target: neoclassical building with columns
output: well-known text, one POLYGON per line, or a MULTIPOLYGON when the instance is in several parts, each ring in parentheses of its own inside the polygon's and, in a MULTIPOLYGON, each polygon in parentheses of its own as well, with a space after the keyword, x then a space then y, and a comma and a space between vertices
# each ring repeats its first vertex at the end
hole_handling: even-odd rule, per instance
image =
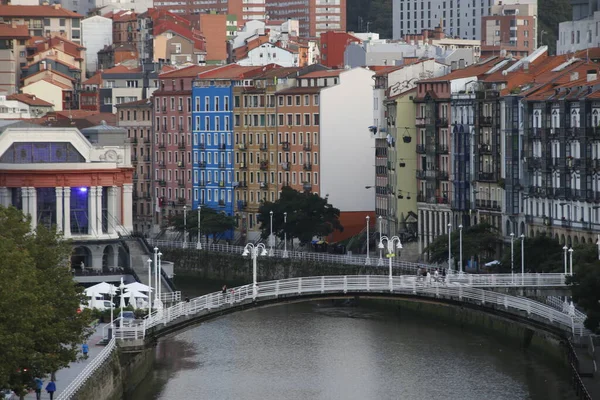
POLYGON ((3 120, 0 129, 0 204, 6 207, 13 205, 31 216, 32 230, 39 225, 54 227, 66 237, 72 239, 75 247, 72 259, 73 267, 79 267, 83 261, 86 268, 99 269, 121 266, 119 237, 130 234, 132 227, 133 170, 131 164, 131 150, 124 130, 104 124, 80 131, 76 128, 49 128, 19 122, 9 123, 3 120))

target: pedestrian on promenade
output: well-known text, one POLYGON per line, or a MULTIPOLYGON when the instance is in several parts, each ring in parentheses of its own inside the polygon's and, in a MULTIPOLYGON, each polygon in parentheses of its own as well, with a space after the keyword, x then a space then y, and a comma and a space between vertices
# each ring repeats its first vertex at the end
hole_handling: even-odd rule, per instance
POLYGON ((85 344, 82 344, 82 352, 85 359, 89 358, 88 357, 89 347, 87 343, 83 343, 85 344))
POLYGON ((222 293, 223 295, 227 294, 227 286, 224 284, 222 288, 222 293))
POLYGON ((36 400, 41 400, 41 392, 43 388, 43 381, 41 378, 37 377, 34 378, 35 386, 36 400))
POLYGON ((53 400, 53 396, 55 391, 56 391, 56 385, 54 381, 52 380, 47 384, 46 388, 46 392, 47 391, 50 397, 50 400, 53 400))

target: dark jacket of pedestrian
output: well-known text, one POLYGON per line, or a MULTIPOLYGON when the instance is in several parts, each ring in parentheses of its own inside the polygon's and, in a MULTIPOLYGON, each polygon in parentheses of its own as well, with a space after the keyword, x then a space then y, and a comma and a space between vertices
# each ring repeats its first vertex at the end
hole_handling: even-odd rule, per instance
POLYGON ((53 396, 55 391, 56 391, 56 386, 55 382, 51 380, 47 385, 46 387, 46 391, 49 393, 50 399, 51 400, 53 400, 53 396))

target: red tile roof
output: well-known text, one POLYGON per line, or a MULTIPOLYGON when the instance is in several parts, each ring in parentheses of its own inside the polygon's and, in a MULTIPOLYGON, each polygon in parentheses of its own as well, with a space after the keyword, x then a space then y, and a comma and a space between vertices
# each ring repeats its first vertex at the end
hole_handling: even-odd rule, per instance
POLYGON ((180 78, 187 77, 194 78, 200 74, 209 71, 213 69, 218 68, 218 66, 201 66, 194 65, 188 66, 183 68, 167 71, 160 74, 158 78, 180 78))
POLYGON ((29 30, 27 25, 17 25, 13 26, 10 24, 0 24, 0 38, 19 39, 27 39, 30 37, 29 30))
POLYGON ((124 65, 118 65, 114 67, 107 70, 102 71, 103 74, 120 73, 135 73, 142 72, 142 71, 141 67, 130 68, 124 65))
POLYGON ((50 107, 54 106, 50 103, 35 96, 36 95, 21 93, 23 94, 15 94, 7 96, 7 100, 16 100, 31 106, 46 106, 50 107))
POLYGON ((199 74, 197 79, 241 79, 254 77, 270 69, 277 68, 279 67, 273 63, 266 66, 241 66, 237 64, 229 64, 224 66, 199 74))
MULTIPOLYGON (((45 78, 41 80, 40 81, 44 81, 52 84, 64 90, 68 90, 72 92, 73 88, 68 86, 69 85, 64 84, 50 78, 45 78)), ((28 86, 35 83, 40 82, 38 81, 31 83, 28 86)))
POLYGON ((300 78, 322 78, 333 77, 337 77, 345 70, 341 69, 337 69, 335 70, 331 70, 315 71, 301 76, 300 78))
POLYGON ((0 17, 37 17, 41 18, 46 17, 81 18, 83 18, 83 16, 77 13, 64 8, 60 4, 54 5, 0 5, 0 17))
POLYGON ((47 69, 45 70, 41 70, 26 76, 22 78, 24 79, 28 79, 34 76, 44 73, 55 74, 59 76, 74 82, 76 81, 76 79, 60 72, 54 69, 47 69))
POLYGON ((82 83, 82 85, 101 85, 102 83, 102 76, 100 71, 97 71, 94 75, 82 83))

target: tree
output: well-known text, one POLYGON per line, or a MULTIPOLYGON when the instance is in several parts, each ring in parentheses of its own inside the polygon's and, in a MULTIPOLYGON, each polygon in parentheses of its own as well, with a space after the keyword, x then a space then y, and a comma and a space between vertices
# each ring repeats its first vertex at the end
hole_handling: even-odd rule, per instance
POLYGON ((573 300, 577 305, 584 310, 587 316, 584 326, 595 333, 600 333, 600 262, 598 259, 598 247, 594 244, 583 244, 574 246, 573 257, 574 275, 567 278, 567 282, 572 285, 572 294, 573 300))
MULTIPOLYGON (((560 272, 564 270, 564 256, 562 248, 558 240, 546 235, 525 238, 525 264, 526 272, 560 272)), ((521 238, 515 235, 514 242, 513 253, 514 273, 521 273, 521 238)), ((504 248, 504 253, 501 262, 500 270, 504 272, 511 272, 511 251, 510 242, 504 248)))
POLYGON ((0 207, 0 253, 2 257, 0 261, 0 352, 0 387, 8 387, 23 396, 26 389, 31 386, 35 375, 44 376, 66 366, 77 359, 80 345, 91 333, 89 311, 78 313, 79 306, 85 297, 81 287, 76 284, 70 272, 69 261, 72 248, 69 242, 65 241, 53 230, 40 226, 34 232, 30 232, 30 219, 25 217, 21 211, 12 207, 8 208, 0 207))
MULTIPOLYGON (((463 228, 462 246, 463 250, 463 262, 466 263, 473 256, 477 262, 483 262, 492 258, 496 253, 501 243, 501 239, 497 229, 486 223, 482 223, 468 227, 463 228)), ((440 235, 424 250, 429 253, 429 258, 431 262, 441 263, 448 260, 448 235, 440 235)), ((456 228, 451 235, 452 256, 455 261, 458 261, 460 257, 460 237, 459 232, 456 228)))
POLYGON ((343 227, 339 221, 340 210, 329 204, 327 199, 321 198, 316 194, 308 192, 300 192, 286 186, 282 190, 280 198, 274 202, 265 202, 260 205, 257 221, 261 223, 261 236, 266 239, 270 233, 270 212, 273 211, 273 233, 282 239, 286 233, 288 239, 296 238, 303 244, 309 243, 313 237, 325 237, 337 230, 343 232, 343 227), (287 223, 284 223, 284 212, 287 212, 287 223))
MULTIPOLYGON (((236 222, 235 217, 229 216, 223 212, 221 212, 209 207, 202 207, 201 214, 201 234, 206 235, 211 235, 216 242, 218 242, 225 232, 234 229, 236 222)), ((197 210, 187 212, 186 223, 187 233, 192 237, 197 237, 198 233, 198 215, 197 210)), ((184 232, 184 216, 182 213, 171 216, 170 224, 177 232, 184 232)))

